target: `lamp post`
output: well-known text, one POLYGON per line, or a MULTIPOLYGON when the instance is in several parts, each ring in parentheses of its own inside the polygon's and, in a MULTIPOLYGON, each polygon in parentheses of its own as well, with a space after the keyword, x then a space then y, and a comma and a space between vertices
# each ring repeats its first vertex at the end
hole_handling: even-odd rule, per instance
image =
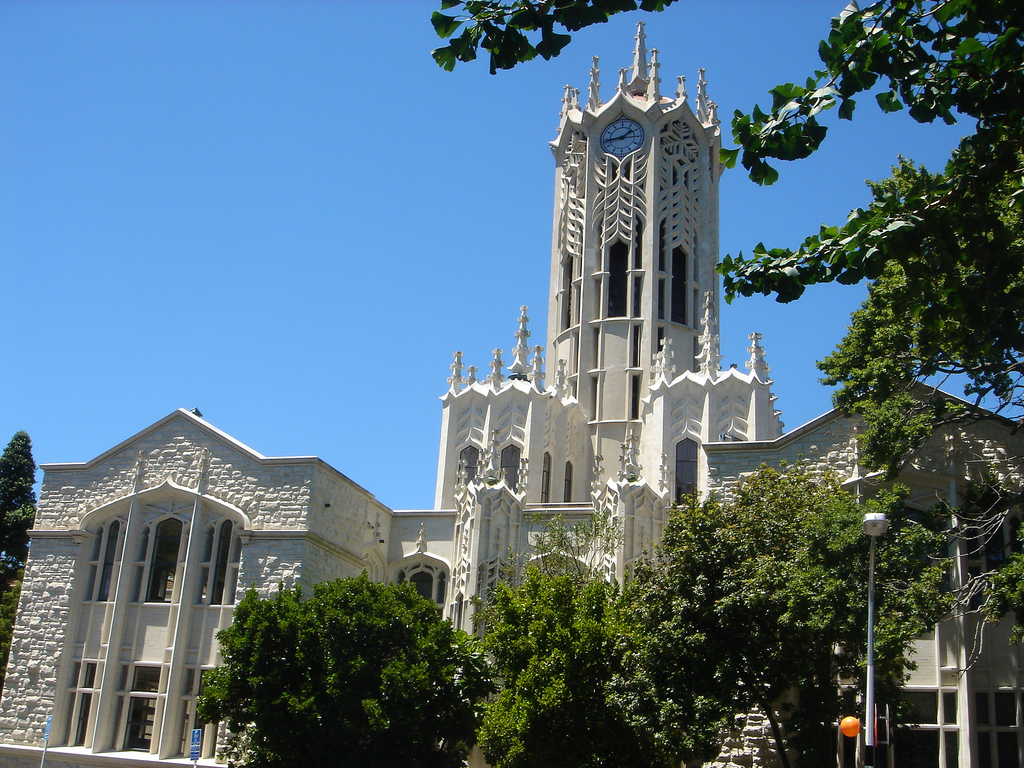
POLYGON ((865 730, 865 768, 872 768, 875 764, 876 730, 875 702, 874 627, 874 591, 875 569, 875 552, 877 539, 884 534, 887 527, 886 514, 877 512, 864 514, 863 525, 864 532, 870 539, 868 596, 867 647, 867 664, 865 730))

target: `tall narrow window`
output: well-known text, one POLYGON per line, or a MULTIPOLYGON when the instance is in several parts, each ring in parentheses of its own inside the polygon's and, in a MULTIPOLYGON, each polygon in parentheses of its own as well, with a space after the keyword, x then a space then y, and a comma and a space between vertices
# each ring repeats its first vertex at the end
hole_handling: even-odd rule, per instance
POLYGON ((641 383, 639 374, 635 374, 631 377, 630 386, 630 419, 638 419, 640 408, 640 397, 641 383))
POLYGON ((634 368, 640 368, 641 331, 641 325, 633 325, 632 329, 630 366, 634 368))
POLYGON ((230 551, 231 547, 233 526, 231 521, 226 520, 220 525, 217 556, 215 567, 211 604, 218 605, 223 603, 230 551))
POLYGON ((677 501, 683 497, 696 491, 697 483, 697 464, 698 444, 691 439, 687 438, 676 444, 675 454, 675 497, 677 501))
POLYGON ((160 676, 160 667, 149 667, 137 666, 135 670, 126 725, 124 748, 128 750, 150 751, 154 732, 155 715, 160 676))
POLYGON ((518 490, 518 481, 521 451, 519 447, 515 445, 508 445, 501 452, 500 461, 500 465, 505 474, 506 483, 511 490, 518 490))
POLYGON ((566 462, 564 472, 563 502, 572 502, 573 471, 573 468, 571 462, 566 462))
POLYGON ((541 503, 550 503, 551 462, 551 456, 546 451, 543 455, 542 475, 541 498, 541 503))
POLYGON ((173 518, 162 521, 156 528, 150 569, 149 586, 147 593, 147 602, 170 602, 172 598, 182 531, 182 521, 173 518))
POLYGON ((666 271, 666 253, 667 247, 666 238, 665 223, 664 219, 659 224, 659 234, 657 247, 658 259, 658 270, 662 272, 666 271))
POLYGON ((460 463, 466 472, 467 480, 473 480, 476 476, 478 472, 479 460, 479 449, 475 446, 469 445, 460 452, 460 463))
POLYGON ((634 255, 633 260, 633 268, 638 270, 643 268, 643 255, 642 244, 644 224, 638 217, 635 221, 634 247, 633 250, 634 255))
POLYGON ((105 601, 109 599, 111 581, 116 554, 121 523, 117 520, 113 520, 106 529, 106 538, 103 561, 100 577, 99 591, 96 600, 105 601))
POLYGON ((657 317, 660 321, 665 319, 665 300, 666 282, 664 278, 660 278, 658 282, 657 309, 657 317))
POLYGON ((685 325, 687 321, 687 257, 681 247, 677 247, 672 250, 671 295, 670 316, 671 322, 685 325))
POLYGON ((567 330, 570 324, 572 313, 572 290, 573 268, 573 259, 570 255, 563 263, 562 268, 562 330, 567 330))
POLYGON ((643 281, 641 276, 635 276, 633 282, 632 309, 632 317, 640 317, 641 313, 642 297, 642 285, 643 281))
POLYGON ((628 245, 620 240, 615 242, 609 247, 607 255, 608 262, 606 271, 609 273, 608 292, 607 317, 626 317, 628 309, 628 245))

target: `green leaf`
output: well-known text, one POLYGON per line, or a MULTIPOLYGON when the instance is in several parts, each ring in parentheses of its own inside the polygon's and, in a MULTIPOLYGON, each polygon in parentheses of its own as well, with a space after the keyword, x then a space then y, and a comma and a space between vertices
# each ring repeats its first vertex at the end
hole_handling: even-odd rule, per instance
POLYGON ((462 24, 460 20, 454 17, 445 15, 435 10, 431 16, 431 23, 437 35, 442 39, 446 39, 452 36, 462 24))

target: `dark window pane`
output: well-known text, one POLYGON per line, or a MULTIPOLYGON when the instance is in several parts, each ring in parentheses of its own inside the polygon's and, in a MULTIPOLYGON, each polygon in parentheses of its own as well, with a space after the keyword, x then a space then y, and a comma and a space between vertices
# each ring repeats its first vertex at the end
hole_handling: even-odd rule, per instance
POLYGON ((1020 760, 1017 735, 1016 732, 1007 732, 997 732, 996 736, 997 746, 998 768, 1020 768, 1020 760))
POLYGON ((423 571, 411 575, 410 582, 421 596, 428 600, 433 601, 432 593, 433 591, 433 578, 431 574, 423 571))
POLYGON ((937 694, 932 691, 905 691, 902 696, 911 705, 913 712, 910 720, 916 724, 933 724, 938 722, 937 694))
POLYGON ((958 741, 958 733, 955 731, 947 731, 944 733, 945 751, 945 764, 946 768, 957 768, 959 764, 958 741))
POLYGON ((975 717, 977 725, 987 725, 991 724, 988 693, 986 692, 975 692, 975 717))
POLYGON ((77 746, 84 745, 87 731, 91 707, 92 693, 86 693, 81 695, 80 702, 79 716, 73 744, 77 746))
POLYGON ((686 254, 679 246, 672 250, 672 270, 670 316, 672 322, 680 324, 687 324, 687 285, 686 254))
POLYGON ((607 317, 623 317, 627 316, 628 274, 628 245, 620 240, 610 246, 608 253, 608 261, 607 270, 609 274, 608 293, 607 317))
POLYGON ((229 553, 233 528, 231 521, 224 521, 220 528, 217 557, 215 569, 213 589, 211 603, 215 605, 221 604, 223 600, 229 553))
POLYGON ((146 599, 151 602, 170 602, 172 597, 183 522, 176 519, 166 519, 157 526, 150 571, 149 588, 146 599))
POLYGON ((948 724, 955 724, 957 721, 957 696, 955 692, 945 692, 942 694, 943 702, 943 723, 948 724))
POLYGON ((894 764, 902 768, 936 768, 939 764, 939 754, 940 732, 936 730, 901 729, 896 735, 894 746, 894 764))
POLYGON ((501 451, 500 460, 500 467, 505 473, 506 482, 509 488, 513 490, 518 490, 518 476, 520 464, 521 451, 516 445, 508 445, 501 451))
POLYGON ((135 669, 134 683, 131 690, 141 692, 157 692, 159 688, 160 676, 160 667, 144 667, 140 666, 135 669))
POLYGON ((976 733, 977 745, 977 751, 981 768, 992 768, 992 755, 991 740, 992 734, 987 731, 981 731, 976 733))
POLYGON ((697 442, 687 438, 676 444, 675 469, 676 480, 675 495, 677 500, 696 491, 697 477, 697 442))
POLYGON ((467 476, 467 480, 472 480, 477 476, 479 461, 479 451, 477 447, 470 445, 463 449, 460 454, 460 462, 465 470, 467 476))
POLYGON ((1017 725, 1016 700, 1016 696, 1015 692, 1009 691, 998 691, 994 693, 995 718, 997 726, 1009 727, 1017 725))
POLYGON ((572 502, 573 473, 573 468, 571 462, 566 462, 564 470, 564 476, 563 499, 564 502, 572 502))
POLYGON ((126 727, 125 749, 149 751, 152 739, 156 704, 156 699, 133 697, 130 702, 126 727))

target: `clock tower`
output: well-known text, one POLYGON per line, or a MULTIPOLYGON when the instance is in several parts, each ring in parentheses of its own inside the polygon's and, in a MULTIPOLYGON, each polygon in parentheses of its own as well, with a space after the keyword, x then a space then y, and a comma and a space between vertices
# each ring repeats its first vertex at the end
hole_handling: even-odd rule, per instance
POLYGON ((643 23, 638 24, 632 67, 619 70, 611 98, 602 99, 598 58, 594 58, 585 102, 576 90, 566 85, 558 135, 552 146, 557 166, 547 341, 549 359, 566 360, 568 388, 590 419, 596 453, 612 458, 631 434, 642 440, 645 398, 650 394, 652 359, 668 350, 677 372, 699 371, 702 358, 717 357, 718 280, 716 271, 718 242, 718 197, 720 133, 715 104, 707 98, 703 69, 698 78, 694 108, 688 101, 684 77, 679 77, 672 93, 663 95, 657 50, 646 51, 643 23))

